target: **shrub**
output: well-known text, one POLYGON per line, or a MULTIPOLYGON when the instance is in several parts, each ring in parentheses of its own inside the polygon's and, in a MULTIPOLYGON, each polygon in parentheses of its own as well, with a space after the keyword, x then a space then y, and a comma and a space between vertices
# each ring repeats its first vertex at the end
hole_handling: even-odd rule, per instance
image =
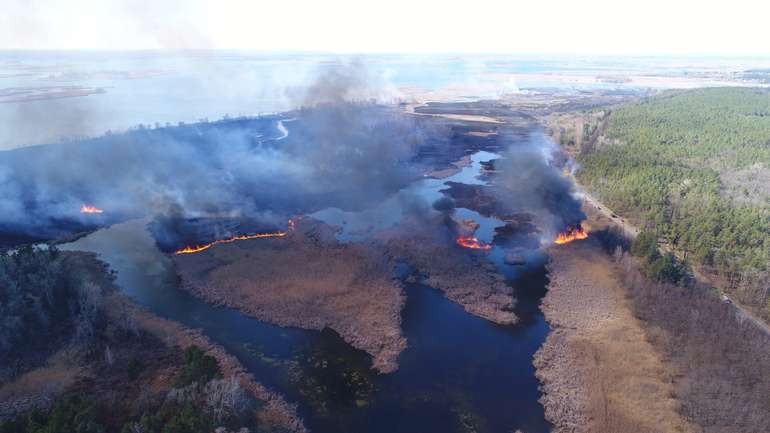
POLYGON ((680 264, 672 253, 666 253, 665 255, 650 259, 647 263, 644 268, 647 277, 658 281, 676 284, 680 283, 685 275, 685 271, 683 265, 680 264))
POLYGON ((657 238, 652 232, 644 231, 638 235, 636 239, 632 242, 630 250, 631 254, 638 257, 642 257, 648 260, 654 260, 660 255, 658 249, 657 238))
POLYGON ((71 396, 57 402, 48 414, 35 409, 28 414, 3 422, 0 426, 0 432, 5 433, 102 433, 106 431, 100 418, 100 412, 94 402, 78 396, 71 396))
POLYGON ((203 385, 212 379, 223 377, 217 360, 213 357, 205 354, 202 349, 197 346, 193 345, 184 350, 184 365, 178 376, 174 379, 174 386, 178 388, 184 387, 196 382, 203 385))
POLYGON ((136 358, 132 358, 129 362, 127 368, 128 378, 132 381, 136 380, 144 369, 144 365, 140 360, 136 358))
POLYGON ((212 432, 215 428, 213 421, 206 413, 190 403, 185 404, 181 406, 177 404, 168 404, 168 402, 153 412, 143 414, 140 418, 138 422, 134 421, 129 422, 123 425, 120 433, 133 433, 137 432, 156 433, 191 433, 212 432))

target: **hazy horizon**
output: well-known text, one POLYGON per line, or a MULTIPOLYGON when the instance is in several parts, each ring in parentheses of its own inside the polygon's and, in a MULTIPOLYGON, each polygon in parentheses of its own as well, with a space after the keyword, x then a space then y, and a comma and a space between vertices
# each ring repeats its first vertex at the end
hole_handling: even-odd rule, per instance
POLYGON ((0 51, 0 119, 16 126, 0 134, 0 149, 100 135, 109 130, 115 132, 142 124, 189 122, 205 118, 218 119, 226 115, 236 116, 285 111, 298 106, 291 97, 324 69, 339 63, 359 62, 365 64, 370 80, 384 90, 382 101, 427 100, 466 100, 470 98, 497 98, 503 95, 545 89, 572 91, 601 88, 606 89, 682 88, 748 84, 734 79, 741 71, 770 68, 770 58, 713 58, 588 56, 535 54, 506 55, 486 54, 383 54, 343 55, 319 52, 271 52, 248 50, 165 50, 132 51, 63 51, 0 51))
POLYGON ((769 6, 746 0, 733 1, 728 7, 689 0, 674 2, 655 0, 641 4, 627 3, 621 7, 615 2, 605 0, 512 4, 483 0, 470 7, 435 1, 414 3, 403 0, 385 3, 365 3, 337 0, 321 3, 302 1, 258 4, 237 0, 215 6, 203 0, 158 2, 143 0, 79 0, 71 2, 10 0, 0 20, 0 49, 226 49, 352 53, 573 53, 583 55, 651 55, 770 56, 770 49, 764 41, 764 21, 769 6))

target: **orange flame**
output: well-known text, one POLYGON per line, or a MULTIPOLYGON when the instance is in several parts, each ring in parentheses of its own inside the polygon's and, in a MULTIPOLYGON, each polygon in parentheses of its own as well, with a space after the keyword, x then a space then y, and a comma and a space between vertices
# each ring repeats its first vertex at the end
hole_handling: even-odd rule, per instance
POLYGON ((80 213, 91 214, 99 214, 103 213, 103 210, 91 205, 83 204, 80 209, 80 213))
POLYGON ((588 233, 579 225, 576 227, 569 227, 565 232, 558 234, 558 235, 554 242, 557 244, 565 244, 576 240, 580 240, 588 238, 588 233))
POLYGON ((479 241, 476 237, 466 236, 461 236, 457 238, 456 243, 460 246, 464 248, 472 249, 476 249, 486 251, 491 250, 492 246, 490 244, 486 244, 479 241))
POLYGON ((185 247, 176 251, 175 254, 179 255, 184 254, 188 254, 200 252, 208 249, 216 245, 231 243, 238 241, 261 238, 284 237, 291 231, 294 229, 294 220, 288 220, 288 227, 287 231, 282 231, 270 233, 263 233, 247 235, 239 235, 224 239, 216 240, 210 243, 185 247))

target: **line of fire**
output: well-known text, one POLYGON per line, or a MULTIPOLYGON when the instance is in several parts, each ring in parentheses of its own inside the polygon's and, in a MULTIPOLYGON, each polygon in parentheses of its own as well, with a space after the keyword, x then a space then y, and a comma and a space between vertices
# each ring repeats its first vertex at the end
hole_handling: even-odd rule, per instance
POLYGON ((294 228, 294 221, 290 219, 288 222, 288 227, 286 231, 282 231, 267 233, 262 233, 242 235, 238 235, 223 239, 216 240, 212 242, 198 245, 186 246, 175 251, 176 255, 196 253, 206 250, 214 246, 222 244, 226 244, 245 240, 265 238, 276 238, 283 237, 290 233, 294 228))
MULTIPOLYGON (((265 238, 285 237, 294 227, 294 221, 290 219, 288 222, 288 230, 282 231, 241 235, 235 235, 228 238, 215 240, 209 243, 186 246, 175 251, 176 255, 196 253, 204 251, 216 245, 225 244, 246 240, 265 238)), ((553 243, 560 245, 574 241, 588 238, 588 234, 579 223, 576 227, 569 227, 563 232, 558 234, 553 243)), ((489 251, 493 248, 491 244, 480 241, 477 237, 471 236, 458 236, 455 243, 462 248, 484 251, 489 251)), ((80 212, 86 214, 103 214, 103 210, 92 205, 85 204, 80 207, 80 212)))
MULTIPOLYGON (((560 245, 566 244, 573 241, 587 239, 588 237, 588 232, 579 224, 573 227, 568 227, 565 231, 558 234, 554 241, 555 244, 560 245)), ((456 244, 464 248, 483 251, 490 251, 492 248, 492 244, 483 242, 474 236, 465 236, 461 235, 456 238, 456 244)))
POLYGON ((559 245, 568 243, 576 240, 580 240, 588 238, 588 233, 583 229, 581 225, 578 225, 574 227, 569 227, 565 232, 559 233, 554 241, 554 243, 559 245))
POLYGON ((82 205, 80 209, 80 213, 87 214, 100 214, 104 212, 103 210, 92 205, 85 204, 83 205, 82 205))

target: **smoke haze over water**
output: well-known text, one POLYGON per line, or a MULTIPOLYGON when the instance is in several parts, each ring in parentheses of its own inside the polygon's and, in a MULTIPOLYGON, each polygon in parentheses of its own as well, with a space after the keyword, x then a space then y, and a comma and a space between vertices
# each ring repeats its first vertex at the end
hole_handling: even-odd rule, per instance
POLYGON ((106 210, 104 216, 117 215, 239 216, 258 215, 268 210, 288 214, 323 203, 345 208, 363 206, 405 186, 418 174, 410 164, 423 135, 417 121, 396 109, 358 102, 381 93, 362 64, 353 63, 324 68, 302 98, 304 108, 295 113, 296 120, 284 124, 290 134, 283 139, 274 140, 284 135, 278 128, 278 118, 246 119, 133 132, 78 142, 18 149, 0 154, 0 226, 33 231, 57 224, 57 220, 83 221, 77 210, 85 202, 106 210))
MULTIPOLYGON (((421 148, 449 146, 453 133, 446 123, 404 114, 400 107, 374 104, 393 101, 399 95, 381 74, 372 73, 361 61, 323 63, 309 85, 286 92, 293 105, 303 107, 285 116, 240 119, 167 128, 146 129, 81 141, 0 152, 0 232, 34 233, 42 237, 58 235, 57 227, 109 222, 135 216, 155 216, 172 225, 175 220, 194 217, 249 218, 277 224, 294 215, 331 207, 351 211, 369 209, 401 190, 399 200, 405 214, 429 213, 432 204, 404 189, 426 169, 416 161, 421 148), (93 204, 106 212, 98 216, 79 214, 82 204, 93 204)), ((554 150, 542 135, 534 135, 527 141, 501 134, 502 144, 512 143, 506 158, 500 162, 501 178, 510 191, 501 200, 518 209, 536 214, 549 231, 580 220, 579 204, 571 196, 571 185, 548 161, 554 150)), ((87 120, 88 112, 74 112, 73 128, 87 120)), ((446 200, 437 205, 441 212, 451 212, 452 202, 446 200)))

